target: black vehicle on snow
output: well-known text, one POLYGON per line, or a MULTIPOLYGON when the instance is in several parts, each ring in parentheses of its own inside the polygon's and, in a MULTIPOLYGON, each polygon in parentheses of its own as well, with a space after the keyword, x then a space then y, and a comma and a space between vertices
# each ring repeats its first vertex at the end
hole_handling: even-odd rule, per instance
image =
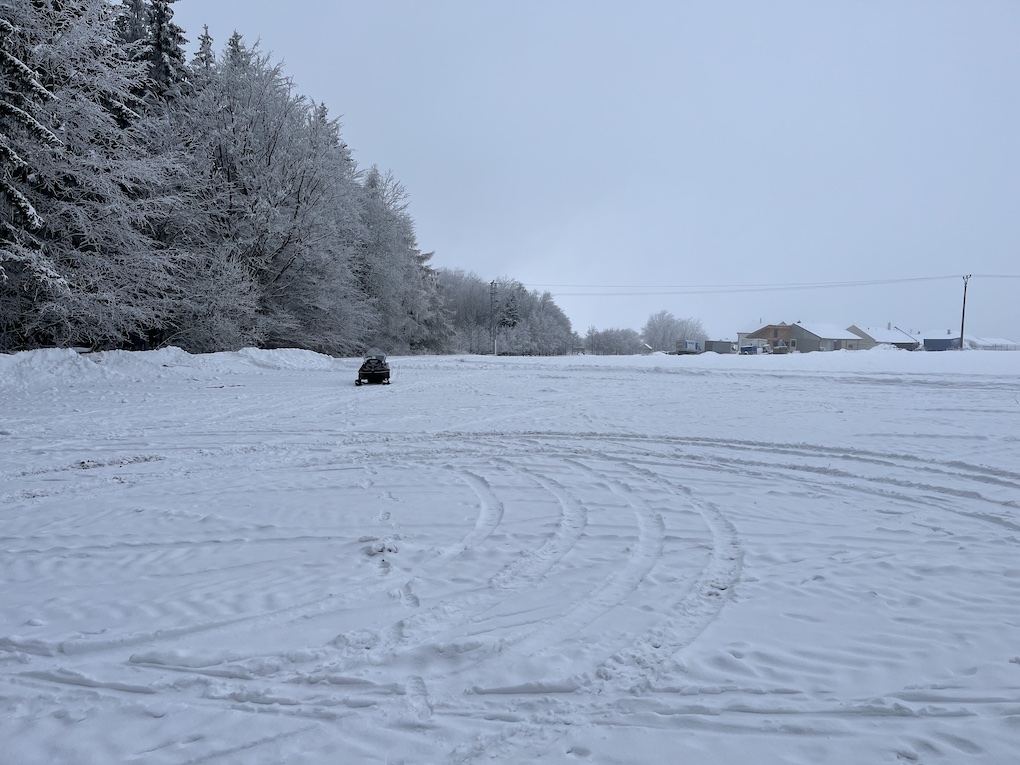
POLYGON ((356 385, 369 384, 390 384, 390 368, 385 355, 380 349, 372 348, 365 355, 356 380, 356 385))

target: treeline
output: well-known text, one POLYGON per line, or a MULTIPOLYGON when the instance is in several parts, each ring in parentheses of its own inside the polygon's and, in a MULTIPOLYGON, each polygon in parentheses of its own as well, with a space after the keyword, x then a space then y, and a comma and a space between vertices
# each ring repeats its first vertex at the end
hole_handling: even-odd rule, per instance
POLYGON ((393 352, 490 352, 494 332, 500 353, 564 353, 576 342, 569 321, 547 293, 539 295, 506 278, 493 285, 469 273, 436 269, 418 245, 404 189, 391 174, 358 167, 326 105, 300 95, 281 67, 235 32, 218 53, 206 27, 192 61, 186 60, 184 31, 174 23, 171 0, 0 0, 0 352, 44 347, 135 348, 175 345, 194 352, 260 347, 296 347, 345 356, 375 345, 393 352))
POLYGON ((451 332, 447 343, 452 350, 463 353, 492 353, 514 355, 553 355, 574 352, 581 340, 572 330, 570 321, 554 301, 550 292, 529 291, 517 281, 504 277, 487 283, 474 274, 444 269, 439 271, 439 286, 451 318, 451 332))
POLYGON ((584 348, 586 353, 598 355, 631 355, 655 351, 671 353, 676 351, 678 343, 685 341, 704 342, 708 337, 701 321, 694 317, 678 318, 665 309, 651 315, 640 333, 632 329, 614 328, 599 330, 593 326, 588 329, 584 339, 584 348))

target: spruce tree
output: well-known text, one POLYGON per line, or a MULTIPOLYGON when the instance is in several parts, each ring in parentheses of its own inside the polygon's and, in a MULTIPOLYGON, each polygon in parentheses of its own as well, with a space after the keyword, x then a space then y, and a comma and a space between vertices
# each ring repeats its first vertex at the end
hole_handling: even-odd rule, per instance
POLYGON ((117 36, 122 45, 134 47, 132 57, 136 60, 148 58, 148 48, 150 39, 149 26, 149 18, 150 10, 148 0, 122 0, 116 24, 117 36))
POLYGON ((152 0, 149 15, 150 53, 148 58, 149 64, 149 77, 157 94, 164 97, 171 97, 177 94, 187 79, 188 69, 186 64, 184 48, 187 42, 182 28, 173 22, 173 13, 172 4, 177 0, 152 0))
POLYGON ((208 76, 216 63, 216 59, 213 44, 213 39, 210 35, 208 25, 203 25, 203 32, 198 39, 199 47, 191 63, 191 67, 194 72, 208 76))
POLYGON ((56 276, 41 250, 35 235, 43 226, 44 222, 37 208, 38 200, 30 180, 35 171, 31 159, 32 149, 41 150, 59 146, 59 142, 42 107, 53 100, 53 94, 42 84, 40 74, 27 61, 31 54, 32 40, 23 27, 29 19, 19 4, 0 2, 0 282, 14 290, 24 274, 33 274, 42 279, 52 279, 56 276))
POLYGON ((135 128, 125 128, 123 117, 145 75, 140 65, 127 59, 121 46, 109 44, 117 39, 116 10, 106 0, 79 0, 61 3, 23 2, 0 4, 5 20, 15 29, 24 72, 35 72, 38 86, 26 92, 10 85, 15 80, 4 74, 6 101, 32 117, 30 121, 6 119, 4 136, 17 133, 16 154, 23 164, 5 162, 5 176, 21 183, 20 190, 36 212, 32 219, 21 219, 5 201, 3 253, 6 280, 0 283, 0 349, 74 345, 115 347, 164 323, 168 307, 174 303, 174 255, 151 236, 153 224, 173 202, 160 196, 171 167, 143 143, 135 128), (44 100, 44 90, 54 96, 44 100))

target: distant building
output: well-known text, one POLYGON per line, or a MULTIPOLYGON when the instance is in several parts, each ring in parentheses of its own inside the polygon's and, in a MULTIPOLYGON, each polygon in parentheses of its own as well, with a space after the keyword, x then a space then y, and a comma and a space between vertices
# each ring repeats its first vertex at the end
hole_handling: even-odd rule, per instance
POLYGON ((974 337, 976 336, 965 335, 965 348, 977 350, 993 350, 1020 351, 1020 343, 1008 339, 1002 338, 974 337))
MULTIPOLYGON (((960 337, 959 332, 947 329, 944 333, 940 331, 918 333, 915 337, 921 342, 923 348, 930 351, 955 350, 960 349, 960 337)), ((1020 343, 1004 338, 994 338, 982 337, 966 334, 964 338, 964 350, 985 350, 1020 351, 1020 343)))
POLYGON ((895 327, 880 328, 868 327, 860 328, 853 324, 848 330, 861 338, 860 349, 865 350, 872 348, 878 345, 887 345, 906 350, 915 350, 919 348, 921 343, 918 339, 895 327))
POLYGON ((746 335, 746 341, 762 341, 762 347, 769 352, 778 353, 789 352, 792 337, 790 324, 782 323, 766 325, 746 335))
POLYGON ((835 325, 797 322, 793 324, 780 323, 767 325, 747 335, 749 340, 762 339, 767 340, 771 352, 777 353, 846 350, 858 350, 861 346, 861 338, 852 332, 835 325))
POLYGON ((735 352, 735 346, 731 341, 715 340, 706 340, 704 343, 704 348, 705 352, 714 352, 722 354, 731 354, 735 352))
POLYGON ((938 337, 925 337, 923 340, 923 349, 926 351, 937 351, 956 350, 960 348, 960 336, 940 336, 938 337))
POLYGON ((844 350, 859 350, 861 346, 861 338, 849 330, 836 325, 824 324, 806 324, 798 322, 791 326, 792 339, 795 344, 791 347, 801 352, 844 350))

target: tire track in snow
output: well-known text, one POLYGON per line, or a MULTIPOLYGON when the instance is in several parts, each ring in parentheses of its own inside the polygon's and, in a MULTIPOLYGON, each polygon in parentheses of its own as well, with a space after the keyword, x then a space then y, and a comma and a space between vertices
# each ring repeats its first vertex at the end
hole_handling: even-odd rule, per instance
POLYGON ((551 645, 556 645, 625 601, 630 594, 635 591, 661 558, 664 542, 664 525, 661 516, 651 510, 645 501, 625 483, 611 479, 576 460, 568 458, 564 461, 576 470, 585 481, 598 481, 625 502, 631 509, 635 524, 635 543, 626 547, 626 557, 622 565, 605 579, 595 584, 583 599, 572 604, 558 618, 546 622, 513 647, 514 653, 531 654, 551 645))
MULTIPOLYGON (((872 461, 881 456, 880 464, 896 466, 892 460, 899 456, 870 451, 862 458, 858 451, 825 447, 805 451, 801 445, 790 445, 738 440, 708 439, 672 439, 641 437, 624 434, 603 434, 607 441, 622 441, 630 445, 641 444, 660 447, 664 444, 687 444, 693 442, 731 450, 758 450, 758 453, 791 454, 807 457, 815 452, 845 459, 872 461)), ((463 542, 461 549, 468 549, 491 534, 491 529, 497 525, 502 512, 499 502, 481 477, 465 474, 460 477, 471 486, 482 502, 482 509, 474 531, 463 542)), ((495 437, 500 440, 501 448, 523 448, 530 451, 538 441, 551 439, 562 441, 569 438, 575 451, 586 451, 577 449, 577 436, 572 434, 553 434, 533 433, 516 444, 501 435, 495 437)), ((716 457, 722 462, 715 463, 745 471, 749 468, 762 469, 776 469, 774 464, 759 460, 728 460, 716 457)), ((984 514, 964 512, 965 515, 1015 529, 1016 525, 1009 520, 984 514)), ((822 473, 831 477, 833 470, 809 466, 783 465, 782 469, 811 473, 822 473)), ((988 470, 955 461, 950 466, 956 470, 973 468, 977 475, 987 477, 988 470)), ((1016 475, 1007 471, 991 471, 996 480, 1008 479, 1016 475)), ((935 490, 939 488, 913 482, 904 482, 903 488, 922 488, 935 490)), ((680 455, 695 462, 704 462, 707 458, 703 455, 680 455)), ((853 487, 855 491, 875 491, 866 484, 876 480, 872 477, 862 486, 853 487)), ((838 471, 838 477, 856 479, 855 475, 846 471, 838 471)), ((948 468, 933 468, 939 472, 960 477, 948 468)), ((474 441, 481 442, 493 440, 475 433, 474 441)), ((602 457, 611 458, 611 452, 603 452, 602 457)), ((264 618, 267 614, 263 612, 253 618, 264 618)), ((813 482, 810 475, 803 479, 809 483, 813 482)), ((910 458, 907 462, 916 463, 918 458, 910 458)), ((974 497, 972 493, 964 492, 965 497, 974 497)), ((312 600, 306 605, 313 605, 318 601, 312 600)), ((292 612, 292 609, 284 609, 282 613, 292 612)), ((234 624, 234 619, 222 623, 234 624)), ((600 452, 588 450, 594 455, 600 452)))
MULTIPOLYGON (((494 629, 487 625, 492 621, 486 614, 518 593, 541 583, 550 571, 574 546, 583 533, 588 519, 585 508, 552 478, 531 467, 515 465, 514 470, 551 494, 557 500, 558 516, 553 532, 544 535, 543 543, 538 548, 522 550, 520 556, 501 568, 487 580, 487 587, 475 589, 422 610, 399 621, 384 638, 377 651, 399 654, 436 650, 444 653, 452 650, 478 656, 458 655, 459 668, 450 672, 456 674, 489 659, 493 651, 502 653, 522 639, 516 635, 505 635, 494 642, 485 636, 494 629), (454 646, 448 643, 434 644, 439 634, 459 631, 463 636, 454 646), (450 630, 452 623, 463 625, 459 630, 450 630)), ((443 552, 438 558, 451 562, 459 555, 478 546, 491 535, 506 513, 506 506, 487 479, 479 474, 477 466, 471 471, 458 471, 458 476, 467 482, 478 495, 482 507, 475 530, 463 541, 443 552)), ((348 671, 369 658, 358 659, 356 653, 341 665, 348 671)), ((537 628, 533 621, 526 621, 518 632, 526 634, 537 628)), ((500 459, 491 463, 497 471, 505 471, 508 466, 500 459)), ((378 661, 377 654, 369 660, 378 661)))
MULTIPOLYGON (((956 460, 940 461, 910 455, 809 444, 786 444, 735 439, 675 438, 622 434, 595 434, 601 441, 645 445, 649 457, 658 456, 671 460, 657 464, 665 466, 681 459, 702 470, 715 467, 759 478, 772 479, 777 471, 790 474, 791 478, 817 485, 816 476, 821 476, 829 483, 837 483, 852 491, 884 497, 895 496, 909 502, 928 505, 922 492, 958 499, 982 501, 998 508, 997 512, 984 513, 958 510, 950 505, 943 506, 945 510, 1016 531, 1020 528, 1014 508, 1020 508, 1020 473, 956 460), (832 467, 833 459, 839 465, 864 465, 886 468, 885 475, 865 475, 843 467, 832 467), (937 484, 899 477, 913 472, 946 478, 946 483, 937 484), (988 496, 980 488, 999 488, 1005 492, 1006 500, 988 496), (758 458, 752 459, 724 456, 731 451, 752 451, 758 458), (802 464, 791 463, 788 459, 769 461, 760 457, 772 455, 803 460, 802 464), (722 450, 722 455, 710 453, 715 449, 722 450), (974 482, 978 487, 967 487, 968 482, 974 482)), ((571 439, 572 435, 556 433, 553 438, 571 439)))
MULTIPOLYGON (((612 453, 603 446, 608 444, 646 445, 652 448, 665 446, 709 448, 752 452, 759 455, 771 454, 810 459, 832 458, 858 463, 871 462, 887 465, 898 471, 927 472, 943 475, 955 482, 961 478, 961 472, 967 473, 971 480, 1001 485, 1005 487, 1020 490, 1020 472, 957 460, 942 461, 910 454, 833 446, 804 442, 790 443, 691 436, 666 436, 597 431, 578 433, 563 432, 523 431, 512 434, 518 440, 533 437, 543 441, 591 442, 603 444, 602 452, 607 456, 612 453)), ((448 436, 459 438, 472 437, 483 442, 489 434, 452 434, 448 436)), ((505 438, 504 434, 492 434, 498 438, 505 438)))
MULTIPOLYGON (((667 466, 678 460, 703 470, 722 469, 756 479, 774 480, 777 474, 783 474, 786 480, 799 482, 809 486, 818 486, 821 477, 828 486, 837 486, 846 491, 888 499, 892 499, 930 509, 933 499, 943 499, 942 509, 946 512, 968 517, 1015 531, 1020 531, 1020 522, 1014 520, 1018 515, 1013 508, 1020 508, 1020 485, 1016 486, 1018 498, 1000 499, 987 496, 978 489, 966 487, 968 481, 977 481, 979 487, 993 485, 1013 490, 1013 483, 997 480, 988 480, 982 470, 970 475, 963 473, 953 473, 949 470, 932 470, 945 475, 954 485, 926 483, 897 477, 912 468, 890 462, 877 463, 867 457, 859 461, 873 465, 878 464, 888 468, 891 474, 879 475, 863 475, 850 469, 840 467, 772 462, 765 460, 683 452, 674 455, 671 462, 653 459, 644 459, 643 464, 667 466), (974 500, 993 505, 999 512, 983 512, 962 510, 954 506, 951 500, 974 500)), ((841 458, 852 465, 856 458, 851 452, 841 458)), ((804 454, 805 459, 812 455, 804 454)))
MULTIPOLYGON (((648 687, 660 673, 664 664, 689 645, 715 620, 722 609, 733 596, 740 579, 743 555, 736 529, 714 503, 696 499, 689 487, 680 487, 679 492, 688 504, 698 512, 711 534, 712 541, 709 561, 678 601, 671 603, 664 622, 638 637, 632 644, 616 652, 595 669, 595 677, 604 684, 628 684, 630 692, 648 687)), ((624 462, 634 473, 650 473, 646 469, 624 462)))
MULTIPOLYGON (((760 706, 721 697, 716 705, 700 699, 690 704, 663 701, 669 687, 658 680, 669 675, 669 659, 689 645, 715 619, 739 583, 741 552, 736 533, 721 509, 666 476, 687 464, 702 470, 727 469, 734 479, 755 475, 832 489, 831 470, 787 465, 788 457, 833 459, 844 466, 835 489, 890 494, 889 485, 905 501, 919 501, 919 492, 935 489, 924 483, 893 484, 882 475, 858 475, 845 466, 866 463, 896 473, 914 462, 858 456, 853 450, 804 448, 803 444, 757 449, 754 442, 715 440, 692 447, 687 439, 611 436, 601 442, 574 435, 532 433, 527 436, 472 434, 472 442, 489 445, 487 463, 470 444, 452 445, 452 440, 389 439, 367 463, 381 456, 384 468, 395 470, 438 464, 478 496, 477 517, 470 533, 421 566, 437 571, 492 537, 512 504, 492 479, 501 476, 524 476, 555 499, 560 508, 557 526, 536 546, 498 572, 483 599, 460 601, 451 612, 437 611, 417 623, 404 621, 403 644, 394 642, 383 648, 413 652, 428 645, 440 632, 476 618, 481 610, 540 581, 591 529, 591 511, 583 497, 598 482, 630 512, 637 541, 618 574, 565 608, 563 617, 546 622, 545 633, 519 631, 506 635, 499 649, 503 656, 544 649, 623 601, 647 579, 663 552, 662 512, 654 505, 681 500, 703 519, 711 534, 710 558, 680 598, 665 602, 658 623, 593 667, 588 682, 492 687, 452 705, 427 675, 412 674, 378 693, 348 694, 345 704, 322 689, 344 681, 328 650, 304 661, 283 658, 278 671, 264 679, 244 668, 245 657, 220 671, 237 673, 230 683, 205 694, 201 702, 213 708, 224 706, 242 711, 328 718, 331 708, 364 705, 382 710, 404 706, 416 717, 484 713, 495 719, 518 717, 515 723, 481 748, 464 752, 466 760, 502 751, 513 758, 527 749, 551 746, 569 721, 581 717, 596 724, 619 725, 626 719, 647 714, 667 722, 689 717, 709 726, 724 715, 729 729, 742 728, 732 715, 748 715, 745 730, 755 730, 764 714, 786 717, 911 716, 913 712, 865 704, 842 707, 815 703, 783 706, 764 694, 760 706), (533 715, 520 714, 521 699, 557 695, 561 709, 533 715), (635 692, 657 694, 641 702, 619 702, 609 709, 595 698, 635 692), (753 452, 759 459, 734 458, 734 452, 753 452), (563 478, 563 467, 572 468, 577 480, 563 478), (321 665, 318 675, 305 670, 308 663, 321 665), (536 465, 528 462, 538 449, 542 456, 536 465), (469 457, 472 468, 459 467, 469 457)), ((271 622, 333 612, 313 602, 251 617, 271 622)), ((1012 479, 1008 471, 991 471, 995 481, 982 481, 988 471, 960 467, 966 481, 1006 488, 1012 479)), ((457 680, 495 655, 482 646, 472 663, 448 674, 457 680)), ((202 677, 204 671, 154 662, 153 667, 202 677)), ((928 473, 961 479, 949 463, 939 463, 928 473)), ((106 683, 116 691, 119 681, 93 671, 87 683, 106 683)), ((390 583, 350 597, 348 603, 393 589, 390 583)), ((150 634, 152 643, 188 634, 150 634)), ((327 466, 336 456, 306 462, 327 466)), ((128 643, 109 642, 106 647, 122 647, 128 643)), ((190 699, 191 693, 183 688, 177 693, 190 699)), ((351 664, 355 672, 366 664, 351 664)))
MULTIPOLYGON (((520 472, 558 497, 561 510, 557 527, 540 548, 506 567, 495 575, 483 595, 473 594, 455 603, 448 602, 400 621, 392 633, 374 646, 371 664, 377 663, 380 654, 427 650, 432 636, 438 631, 448 629, 452 618, 461 613, 471 615, 501 602, 507 595, 524 589, 543 576, 573 545, 582 534, 585 524, 585 509, 550 478, 541 476, 530 468, 520 472)), ((490 482, 478 473, 477 468, 471 471, 457 471, 457 476, 469 483, 479 496, 481 509, 474 530, 465 541, 447 549, 439 558, 453 560, 463 551, 483 542, 497 526, 504 513, 503 503, 492 489, 490 482)), ((210 671, 171 666, 162 660, 133 662, 133 667, 204 675, 221 676, 225 674, 234 678, 235 688, 222 697, 235 700, 250 695, 257 698, 261 692, 242 690, 260 682, 243 668, 256 657, 246 657, 237 660, 229 667, 210 671)), ((405 690, 400 690, 397 695, 409 698, 412 709, 419 718, 423 713, 423 682, 416 684, 413 677, 405 690)), ((291 670, 275 676, 276 682, 324 682, 323 675, 302 673, 296 664, 291 670)), ((335 656, 320 655, 317 661, 328 661, 331 672, 349 672, 362 665, 361 661, 335 661, 335 656)), ((476 649, 469 640, 465 644, 468 651, 476 649)), ((437 559, 435 555, 425 565, 432 566, 437 559)), ((482 656, 470 663, 486 660, 484 651, 482 656)), ((306 703, 295 699, 291 707, 306 703)))
MULTIPOLYGON (((568 490, 561 483, 537 469, 526 464, 516 464, 514 469, 529 477, 556 498, 560 511, 556 527, 539 548, 533 551, 525 551, 524 556, 514 561, 503 569, 491 580, 492 585, 504 590, 517 591, 532 586, 546 575, 576 544, 583 534, 588 522, 588 512, 584 505, 568 490)), ((500 464, 512 464, 505 460, 500 460, 500 464)))
POLYGON ((493 533, 502 520, 505 510, 503 503, 499 500, 487 479, 471 471, 450 467, 453 474, 473 491, 479 502, 479 510, 473 530, 458 543, 438 552, 436 557, 444 562, 448 562, 460 555, 466 550, 470 550, 479 545, 493 533))
MULTIPOLYGON (((590 676, 496 688, 472 687, 472 694, 478 696, 486 714, 495 719, 505 716, 513 725, 470 746, 464 744, 453 751, 462 763, 491 758, 494 752, 518 755, 523 750, 533 750, 533 755, 549 749, 570 727, 570 718, 597 719, 605 704, 600 700, 618 694, 637 694, 650 688, 661 674, 668 674, 673 657, 699 637, 730 599, 739 580, 743 555, 735 528, 712 502, 695 500, 689 487, 678 490, 686 505, 694 508, 711 534, 711 554, 680 600, 671 602, 658 624, 636 636, 592 668, 590 676), (526 697, 538 698, 557 695, 560 714, 524 717, 508 710, 518 708, 526 697)), ((577 471, 583 485, 600 484, 625 501, 634 514, 638 538, 622 570, 591 591, 587 597, 566 610, 566 615, 512 647, 515 653, 529 654, 555 645, 627 599, 662 560, 666 541, 663 516, 650 507, 647 497, 663 494, 676 499, 678 493, 658 474, 613 455, 589 453, 583 457, 567 456, 563 460, 577 471), (620 478, 606 477, 622 473, 620 478)), ((478 714, 453 705, 442 709, 445 714, 478 714)))

